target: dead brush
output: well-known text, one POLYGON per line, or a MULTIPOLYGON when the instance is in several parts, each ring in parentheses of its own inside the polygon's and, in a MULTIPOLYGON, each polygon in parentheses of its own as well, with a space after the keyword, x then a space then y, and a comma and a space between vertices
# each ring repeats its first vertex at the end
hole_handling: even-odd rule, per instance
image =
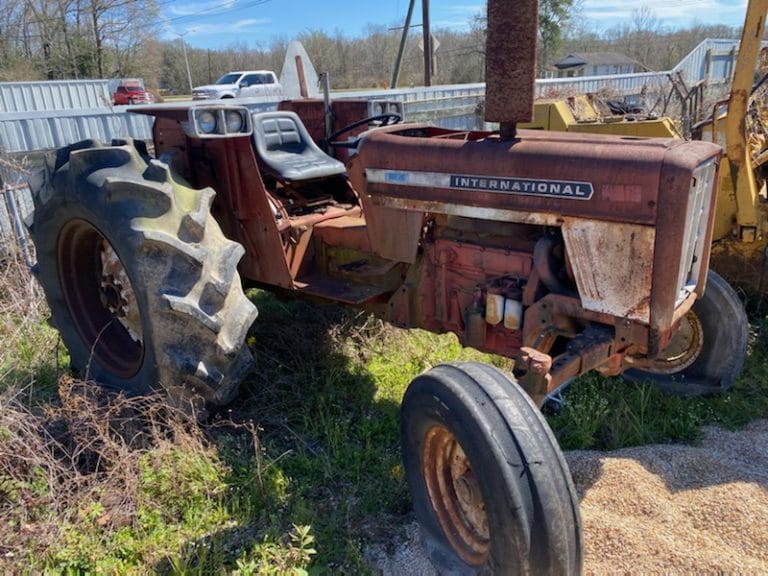
MULTIPOLYGON (((162 395, 131 397, 105 390, 94 384, 63 376, 59 382, 59 402, 34 410, 26 406, 22 392, 0 395, 0 567, 4 561, 21 565, 30 558, 43 558, 60 543, 64 530, 91 530, 95 527, 106 533, 121 527, 135 525, 137 509, 141 506, 155 506, 142 491, 142 468, 148 460, 162 463, 168 453, 181 451, 219 464, 211 438, 194 419, 169 405, 162 395)), ((220 488, 220 483, 210 489, 212 493, 220 488)))
MULTIPOLYGON (((4 328, 12 319, 19 324, 26 324, 30 322, 38 322, 48 312, 42 289, 32 275, 28 267, 21 257, 15 256, 0 260, 0 315, 3 319, 4 328)), ((0 335, 5 339, 7 334, 4 330, 0 335)))
POLYGON ((57 343, 59 335, 44 325, 48 314, 48 308, 41 288, 20 256, 15 256, 0 260, 0 393, 19 387, 27 389, 38 380, 41 371, 55 372, 59 364, 57 343))

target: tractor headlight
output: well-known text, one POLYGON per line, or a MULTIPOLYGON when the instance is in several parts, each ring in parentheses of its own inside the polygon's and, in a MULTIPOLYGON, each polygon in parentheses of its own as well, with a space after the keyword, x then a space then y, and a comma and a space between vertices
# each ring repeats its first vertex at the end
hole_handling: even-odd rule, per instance
POLYGON ((405 119, 404 112, 403 102, 394 100, 370 100, 368 106, 368 116, 375 116, 387 114, 396 114, 405 119))
POLYGON ((217 127, 217 120, 216 116, 212 111, 206 110, 197 111, 196 118, 196 124, 203 133, 207 134, 211 134, 215 132, 217 127))
POLYGON ((188 109, 188 120, 180 122, 187 136, 194 138, 220 138, 244 136, 252 135, 252 124, 250 112, 246 107, 234 106, 214 106, 194 107, 188 109))
POLYGON ((240 110, 229 109, 224 111, 226 129, 227 133, 239 133, 245 124, 245 120, 243 115, 240 110))

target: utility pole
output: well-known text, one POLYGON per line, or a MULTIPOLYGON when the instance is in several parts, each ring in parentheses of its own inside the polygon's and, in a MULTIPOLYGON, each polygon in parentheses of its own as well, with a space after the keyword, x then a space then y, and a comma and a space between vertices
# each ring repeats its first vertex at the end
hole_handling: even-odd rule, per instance
POLYGON ((422 24, 423 36, 424 58, 424 86, 432 86, 432 46, 430 29, 429 8, 429 0, 422 0, 422 24))
POLYGON ((184 36, 188 34, 191 30, 188 30, 183 33, 174 33, 179 36, 181 41, 186 68, 189 86, 190 94, 191 95, 193 90, 193 86, 192 82, 191 75, 187 53, 186 48, 186 44, 184 40, 184 36))
POLYGON ((406 18, 393 72, 390 88, 395 89, 398 83, 402 60, 406 45, 408 35, 410 31, 412 16, 416 0, 410 0, 406 18))

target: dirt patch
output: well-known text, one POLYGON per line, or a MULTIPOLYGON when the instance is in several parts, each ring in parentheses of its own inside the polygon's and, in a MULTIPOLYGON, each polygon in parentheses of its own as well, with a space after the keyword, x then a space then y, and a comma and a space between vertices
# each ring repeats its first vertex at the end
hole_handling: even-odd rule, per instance
MULTIPOLYGON (((584 533, 585 573, 721 573, 768 574, 768 419, 734 432, 712 427, 705 428, 701 445, 652 445, 609 452, 575 451, 566 453, 580 499, 584 533)), ((420 541, 417 526, 407 528, 408 541, 392 550, 372 549, 367 556, 384 575, 434 574, 420 541)))

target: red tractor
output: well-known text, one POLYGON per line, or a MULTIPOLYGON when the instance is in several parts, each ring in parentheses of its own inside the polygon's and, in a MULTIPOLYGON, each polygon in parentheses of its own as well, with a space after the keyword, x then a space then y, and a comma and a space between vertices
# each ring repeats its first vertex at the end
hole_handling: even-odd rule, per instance
POLYGON ((531 119, 536 2, 489 1, 487 120, 501 122, 499 132, 464 132, 396 122, 398 115, 384 110, 382 126, 366 131, 368 103, 338 100, 330 107, 336 126, 351 125, 354 138, 343 139, 344 128, 322 143, 338 149, 344 162, 325 153, 315 140, 323 137, 327 110, 321 101, 285 102, 278 112, 250 114, 246 108, 217 104, 137 109, 154 117, 154 158, 140 141, 84 142, 57 151, 37 187, 33 232, 39 259, 37 272, 74 366, 86 377, 134 394, 161 388, 176 402, 225 404, 235 397, 239 380, 252 366, 245 338, 257 311, 243 293, 241 281, 371 311, 399 326, 455 333, 465 345, 517 359, 514 376, 475 362, 440 365, 413 380, 402 405, 402 449, 415 509, 435 561, 444 572, 579 573, 583 559, 577 498, 566 463, 537 406, 563 382, 589 371, 651 380, 674 393, 706 393, 726 389, 737 376, 746 352, 746 315, 734 291, 708 268, 720 148, 710 143, 515 130, 515 123, 531 119))

